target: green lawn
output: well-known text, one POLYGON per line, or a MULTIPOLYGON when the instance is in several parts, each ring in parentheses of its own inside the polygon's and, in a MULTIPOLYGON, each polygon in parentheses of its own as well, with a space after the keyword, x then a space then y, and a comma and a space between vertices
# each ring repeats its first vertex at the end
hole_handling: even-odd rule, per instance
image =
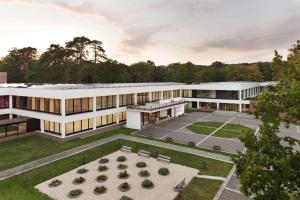
POLYGON ((217 128, 223 125, 224 124, 223 122, 211 121, 204 121, 202 122, 196 122, 192 124, 197 125, 204 126, 208 127, 217 128))
POLYGON ((36 136, 32 136, 15 140, 0 143, 0 156, 1 160, 0 165, 0 171, 14 167, 37 159, 57 153, 82 145, 101 139, 107 137, 117 134, 129 134, 135 130, 129 129, 121 128, 112 130, 96 135, 81 139, 74 140, 65 142, 58 142, 47 139, 42 137, 36 136))
POLYGON ((178 200, 212 200, 219 189, 223 182, 222 181, 214 180, 210 180, 197 178, 193 178, 191 182, 190 182, 182 193, 175 199, 178 200))
MULTIPOLYGON (((0 199, 11 200, 17 199, 22 200, 34 199, 35 200, 50 200, 50 198, 34 189, 34 186, 40 183, 71 170, 82 165, 82 157, 86 155, 86 162, 90 162, 120 149, 121 145, 127 145, 132 147, 135 151, 141 148, 152 152, 157 151, 161 153, 172 157, 172 162, 184 165, 198 169, 201 169, 200 174, 220 176, 226 176, 232 167, 232 164, 226 163, 219 161, 201 157, 199 157, 189 154, 174 151, 134 142, 123 140, 117 140, 80 153, 32 170, 23 173, 7 179, 0 182, 0 189, 1 193, 0 199), (202 169, 201 162, 207 161, 207 169, 202 169), (24 177, 29 177, 28 182, 24 183, 24 177)), ((210 188, 208 192, 213 192, 212 188, 214 188, 213 183, 208 187, 203 181, 203 195, 206 195, 204 191, 206 187, 210 188)), ((184 198, 187 199, 200 199, 195 196, 190 196, 190 198, 184 198)), ((194 186, 192 185, 190 190, 194 191, 194 186)), ((199 193, 194 194, 198 195, 199 193)))
POLYGON ((199 134, 208 135, 217 129, 208 127, 204 126, 200 126, 190 125, 186 127, 188 128, 188 129, 193 132, 199 134))
POLYGON ((254 135, 255 130, 239 124, 227 124, 215 133, 213 135, 218 137, 231 138, 239 138, 244 131, 249 131, 253 133, 254 135))

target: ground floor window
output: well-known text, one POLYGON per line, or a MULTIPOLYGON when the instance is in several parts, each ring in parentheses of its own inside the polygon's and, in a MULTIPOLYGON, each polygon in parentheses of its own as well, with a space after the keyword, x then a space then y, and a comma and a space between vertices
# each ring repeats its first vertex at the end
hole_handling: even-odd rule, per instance
POLYGON ((57 122, 50 121, 44 120, 44 130, 47 132, 59 134, 61 133, 61 124, 57 122))
POLYGON ((119 115, 119 122, 127 121, 126 120, 126 112, 120 112, 119 115))
POLYGON ((238 111, 239 109, 239 104, 232 104, 220 103, 219 105, 220 107, 219 108, 220 110, 229 111, 238 111))
POLYGON ((89 119, 80 120, 66 123, 65 127, 66 135, 68 135, 84 131, 91 130, 93 129, 93 118, 89 118, 89 119))
POLYGON ((13 136, 15 135, 22 134, 27 132, 27 123, 25 122, 21 122, 23 123, 9 124, 8 124, 0 126, 0 138, 3 137, 13 136))
POLYGON ((116 114, 110 114, 108 115, 100 116, 96 118, 96 126, 99 127, 110 125, 116 123, 116 114))

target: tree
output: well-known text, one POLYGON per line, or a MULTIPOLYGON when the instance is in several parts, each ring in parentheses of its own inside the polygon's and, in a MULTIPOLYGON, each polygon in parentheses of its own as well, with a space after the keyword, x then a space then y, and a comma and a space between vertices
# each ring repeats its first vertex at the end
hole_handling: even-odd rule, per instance
POLYGON ((282 71, 278 84, 271 90, 267 88, 260 94, 258 102, 256 106, 256 114, 261 120, 259 135, 254 135, 250 133, 246 133, 240 138, 247 149, 245 153, 239 152, 237 157, 233 158, 237 168, 237 174, 242 182, 241 190, 248 196, 254 196, 254 199, 263 200, 275 200, 296 199, 300 198, 300 153, 294 148, 300 144, 299 140, 289 137, 281 137, 276 134, 279 132, 279 126, 284 122, 287 127, 292 123, 300 120, 300 54, 298 46, 294 46, 290 51, 287 61, 283 61, 281 56, 275 50, 275 57, 272 64, 278 65, 282 71))
POLYGON ((223 62, 217 61, 216 61, 212 63, 211 66, 212 67, 217 68, 221 68, 226 66, 223 62))
POLYGON ((91 48, 93 55, 93 62, 95 65, 102 60, 107 60, 107 58, 105 54, 105 50, 102 48, 102 44, 104 44, 100 41, 96 40, 92 40, 90 43, 91 48))
POLYGON ((10 50, 8 55, 3 58, 2 63, 2 69, 0 70, 7 71, 8 73, 8 80, 11 82, 26 82, 27 80, 27 75, 30 69, 30 67, 37 59, 37 50, 34 48, 30 47, 26 47, 21 49, 14 48, 10 50))
POLYGON ((66 43, 66 47, 71 50, 74 54, 75 60, 77 64, 80 64, 87 59, 88 53, 89 53, 87 47, 91 44, 91 40, 83 36, 79 37, 77 37, 73 38, 73 40, 66 43))

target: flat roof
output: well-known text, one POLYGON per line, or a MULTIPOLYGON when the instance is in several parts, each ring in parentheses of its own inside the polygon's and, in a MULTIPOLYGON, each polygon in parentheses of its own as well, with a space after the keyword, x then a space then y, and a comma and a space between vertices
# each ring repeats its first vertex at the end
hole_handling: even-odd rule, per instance
POLYGON ((132 87, 139 87, 160 86, 168 86, 179 85, 183 85, 183 83, 167 82, 153 82, 149 83, 107 83, 87 84, 40 84, 20 83, 16 83, 0 84, 0 88, 20 88, 41 89, 50 89, 59 90, 78 89, 88 89, 107 88, 111 88, 132 87))

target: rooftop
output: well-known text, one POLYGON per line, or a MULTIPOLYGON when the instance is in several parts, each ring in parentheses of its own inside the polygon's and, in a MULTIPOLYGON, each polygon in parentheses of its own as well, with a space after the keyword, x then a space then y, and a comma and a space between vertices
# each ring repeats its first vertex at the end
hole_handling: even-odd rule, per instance
POLYGON ((139 87, 160 86, 165 86, 178 85, 182 85, 182 83, 168 82, 157 82, 155 83, 107 83, 87 84, 40 84, 20 83, 0 84, 0 88, 21 88, 42 89, 50 89, 59 90, 78 89, 85 89, 106 88, 110 88, 131 87, 139 87))

